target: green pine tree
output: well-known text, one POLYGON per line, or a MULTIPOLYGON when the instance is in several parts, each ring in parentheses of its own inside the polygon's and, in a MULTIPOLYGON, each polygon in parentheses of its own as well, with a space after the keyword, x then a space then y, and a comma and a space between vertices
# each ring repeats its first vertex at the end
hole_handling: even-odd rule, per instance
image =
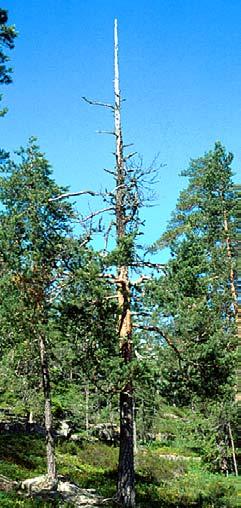
MULTIPOLYGON (((235 197, 232 188, 231 154, 227 154, 221 143, 216 143, 214 149, 196 160, 192 160, 188 169, 181 174, 189 178, 187 189, 182 191, 167 231, 157 243, 159 247, 164 245, 170 247, 171 257, 165 268, 165 274, 158 282, 153 294, 153 302, 155 306, 154 318, 174 344, 176 349, 162 351, 167 362, 163 372, 163 391, 173 403, 201 407, 203 414, 208 415, 214 402, 218 400, 220 409, 234 399, 235 363, 236 335, 235 308, 236 304, 232 290, 233 281, 231 275, 234 269, 233 248, 230 242, 233 232, 233 224, 235 197)), ((226 451, 222 450, 222 455, 219 467, 226 468, 226 451)), ((227 434, 229 423, 227 415, 222 430, 227 434)), ((219 413, 225 411, 217 409, 219 413)))
POLYGON ((72 207, 64 201, 58 202, 49 200, 63 191, 55 183, 51 176, 51 170, 49 164, 37 146, 34 139, 31 139, 28 147, 18 152, 19 161, 16 162, 8 158, 1 163, 0 198, 3 208, 1 213, 0 246, 1 271, 2 275, 0 289, 1 297, 1 337, 3 348, 9 348, 10 344, 14 344, 23 361, 25 377, 30 381, 31 387, 33 371, 30 367, 31 363, 40 372, 43 391, 45 410, 44 409, 46 434, 48 475, 54 479, 56 475, 52 421, 49 360, 51 331, 51 316, 52 308, 51 301, 55 298, 55 294, 65 276, 65 260, 68 254, 68 237, 71 232, 72 207), (6 336, 10 338, 10 343, 6 345, 6 336), (23 357, 25 350, 28 355, 23 357))

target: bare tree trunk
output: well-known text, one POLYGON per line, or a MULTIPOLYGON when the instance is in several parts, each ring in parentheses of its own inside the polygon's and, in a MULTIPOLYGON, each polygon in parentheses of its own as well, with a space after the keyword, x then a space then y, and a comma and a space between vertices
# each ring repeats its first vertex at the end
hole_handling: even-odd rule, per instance
POLYGON ((44 414, 45 419, 46 441, 47 469, 48 477, 52 480, 56 480, 56 472, 55 451, 55 447, 53 434, 52 421, 51 398, 50 384, 50 380, 46 347, 45 337, 40 336, 39 343, 40 356, 42 376, 42 381, 44 396, 44 407, 45 405, 44 414))
MULTIPOLYGON (((117 492, 117 501, 124 507, 135 507, 134 470, 134 415, 133 392, 132 382, 128 381, 120 394, 120 441, 117 492)), ((114 108, 115 124, 116 150, 116 183, 117 187, 116 196, 116 220, 117 244, 126 234, 126 221, 124 201, 126 190, 126 178, 123 153, 123 145, 121 123, 121 100, 119 82, 118 47, 117 19, 115 20, 114 31, 114 86, 115 104, 114 108)), ((127 365, 132 359, 132 328, 130 306, 130 286, 129 281, 128 266, 124 265, 119 268, 117 277, 120 282, 118 293, 118 299, 120 311, 119 329, 120 349, 120 354, 127 365)))
POLYGON ((233 464, 235 476, 238 476, 238 470, 236 456, 234 442, 231 427, 230 423, 228 423, 228 429, 230 441, 232 450, 232 454, 233 464))
POLYGON ((89 385, 87 384, 85 388, 85 430, 88 431, 89 429, 89 385))

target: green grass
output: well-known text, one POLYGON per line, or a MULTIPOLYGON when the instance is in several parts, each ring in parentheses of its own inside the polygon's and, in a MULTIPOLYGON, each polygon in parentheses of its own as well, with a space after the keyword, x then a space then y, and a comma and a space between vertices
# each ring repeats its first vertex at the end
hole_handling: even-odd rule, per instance
MULTIPOLYGON (((221 475, 210 473, 194 453, 189 454, 189 460, 181 458, 180 450, 156 445, 140 447, 137 458, 137 468, 136 483, 138 508, 186 508, 190 507, 205 508, 234 508, 239 506, 237 493, 239 482, 233 477, 226 478, 221 475), (169 459, 163 455, 176 455, 176 459, 169 459)), ((75 443, 65 442, 56 446, 58 473, 86 488, 95 488, 99 494, 105 497, 112 497, 115 491, 118 454, 118 449, 99 443, 86 443, 81 446, 75 443)), ((0 435, 0 473, 14 480, 19 480, 45 473, 45 452, 44 439, 32 436, 16 435, 0 435)), ((66 506, 58 500, 53 501, 36 498, 31 500, 13 493, 0 492, 0 508, 8 507, 41 508, 66 506)))

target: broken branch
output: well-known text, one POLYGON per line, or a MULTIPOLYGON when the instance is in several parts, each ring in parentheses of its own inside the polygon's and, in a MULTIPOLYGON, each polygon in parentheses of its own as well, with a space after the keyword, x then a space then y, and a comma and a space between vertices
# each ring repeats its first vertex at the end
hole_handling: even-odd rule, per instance
POLYGON ((108 208, 104 208, 91 213, 91 214, 83 218, 80 222, 83 223, 88 221, 89 220, 90 220, 96 216, 100 214, 114 209, 113 207, 106 207, 108 208))
POLYGON ((97 101, 91 100, 83 96, 82 99, 89 104, 92 105, 100 106, 112 109, 113 110, 114 110, 114 106, 110 104, 97 101))
POLYGON ((78 196, 88 194, 92 196, 99 196, 100 194, 100 193, 95 192, 91 190, 82 190, 84 191, 65 193, 60 195, 53 198, 49 198, 49 202, 60 200, 70 197, 78 196))

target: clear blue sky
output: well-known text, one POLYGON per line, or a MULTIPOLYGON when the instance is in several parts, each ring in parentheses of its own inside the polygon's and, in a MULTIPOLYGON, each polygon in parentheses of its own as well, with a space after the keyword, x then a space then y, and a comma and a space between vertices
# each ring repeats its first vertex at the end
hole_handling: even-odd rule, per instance
POLYGON ((103 109, 89 106, 80 100, 82 95, 105 101, 111 101, 113 97, 113 19, 117 16, 119 25, 121 87, 123 96, 126 100, 123 107, 123 128, 125 142, 133 142, 136 150, 142 154, 147 165, 158 152, 160 161, 166 166, 161 170, 158 188, 159 206, 147 212, 147 241, 152 241, 160 235, 175 205, 179 191, 186 183, 178 175, 187 165, 190 158, 195 158, 211 148, 216 140, 220 140, 235 156, 233 167, 236 174, 235 180, 240 180, 241 146, 241 0, 235 0, 108 0, 4 0, 2 7, 8 9, 10 22, 15 24, 19 33, 15 50, 11 52, 11 62, 14 69, 14 84, 3 88, 4 102, 9 108, 8 116, 0 121, 1 146, 10 151, 25 144, 31 135, 36 135, 54 169, 54 174, 58 183, 70 186, 73 191, 108 184, 108 177, 102 170, 113 166, 113 137, 95 134, 98 129, 112 129, 112 115, 103 109))

